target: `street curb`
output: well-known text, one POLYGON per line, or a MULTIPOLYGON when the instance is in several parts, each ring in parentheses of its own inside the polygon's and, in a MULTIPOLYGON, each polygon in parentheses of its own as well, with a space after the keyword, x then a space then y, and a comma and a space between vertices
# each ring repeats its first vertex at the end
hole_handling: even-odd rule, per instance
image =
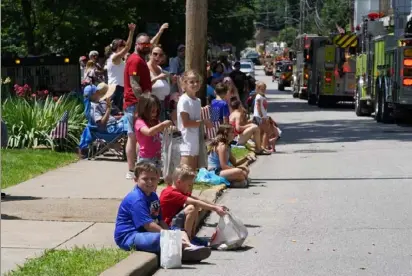
MULTIPOLYGON (((101 273, 100 276, 147 276, 152 275, 159 267, 160 262, 156 254, 138 251, 133 253, 128 257, 120 262, 101 273)), ((204 190, 200 193, 199 198, 215 203, 222 194, 225 189, 226 189, 226 185, 222 184, 206 190, 204 190)), ((201 225, 207 216, 210 212, 206 210, 201 210, 199 214, 199 218, 197 222, 197 228, 201 225)))

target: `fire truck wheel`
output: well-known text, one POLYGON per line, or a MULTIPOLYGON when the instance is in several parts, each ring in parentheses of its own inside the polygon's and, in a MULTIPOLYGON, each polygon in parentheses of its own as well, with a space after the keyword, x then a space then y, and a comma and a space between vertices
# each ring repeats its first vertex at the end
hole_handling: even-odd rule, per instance
POLYGON ((384 123, 391 123, 392 121, 391 115, 391 111, 389 107, 388 103, 386 100, 386 86, 384 91, 384 89, 383 88, 380 92, 380 102, 381 108, 380 106, 381 113, 381 117, 380 121, 384 123))
POLYGON ((312 95, 308 95, 308 104, 311 105, 316 105, 316 95, 310 94, 312 95))

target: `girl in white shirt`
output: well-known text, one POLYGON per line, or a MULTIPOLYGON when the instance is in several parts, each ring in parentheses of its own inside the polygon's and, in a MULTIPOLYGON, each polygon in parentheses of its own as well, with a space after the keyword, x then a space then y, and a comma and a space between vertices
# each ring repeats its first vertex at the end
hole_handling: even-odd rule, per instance
MULTIPOLYGON (((196 95, 201 87, 201 77, 196 71, 191 70, 185 72, 182 77, 182 87, 185 92, 179 99, 177 106, 177 118, 178 128, 182 135, 182 142, 180 146, 181 156, 181 164, 185 164, 191 167, 195 172, 198 168, 199 144, 199 138, 200 132, 199 128, 202 126, 201 113, 201 101, 196 95)), ((208 120, 203 120, 204 124, 209 128, 213 128, 213 124, 208 120)))
POLYGON ((112 43, 106 48, 106 56, 108 56, 106 68, 107 68, 108 82, 109 86, 111 84, 116 85, 116 89, 114 93, 112 98, 114 105, 118 107, 121 110, 123 110, 124 86, 124 73, 125 63, 123 59, 129 51, 133 40, 133 36, 136 25, 131 23, 132 24, 128 24, 129 31, 129 35, 127 41, 120 39, 114 39, 112 43))
POLYGON ((152 94, 156 96, 160 101, 161 105, 160 116, 160 120, 163 121, 166 119, 165 103, 164 101, 166 97, 170 94, 170 90, 171 88, 169 83, 170 79, 170 75, 164 72, 160 66, 164 60, 165 56, 163 50, 159 46, 155 46, 152 50, 150 55, 150 59, 148 63, 147 63, 149 68, 151 77, 152 85, 152 94))
POLYGON ((266 83, 259 81, 256 84, 256 93, 254 109, 253 118, 253 122, 260 127, 262 135, 262 148, 268 150, 269 143, 268 139, 268 135, 270 131, 270 126, 267 113, 268 102, 265 96, 266 88, 266 83))

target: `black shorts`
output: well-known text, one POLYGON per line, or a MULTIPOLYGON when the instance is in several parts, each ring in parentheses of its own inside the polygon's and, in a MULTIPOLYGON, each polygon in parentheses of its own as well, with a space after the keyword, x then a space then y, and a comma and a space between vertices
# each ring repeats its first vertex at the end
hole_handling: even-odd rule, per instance
POLYGON ((257 125, 260 126, 262 123, 262 118, 260 117, 254 116, 252 122, 257 125))

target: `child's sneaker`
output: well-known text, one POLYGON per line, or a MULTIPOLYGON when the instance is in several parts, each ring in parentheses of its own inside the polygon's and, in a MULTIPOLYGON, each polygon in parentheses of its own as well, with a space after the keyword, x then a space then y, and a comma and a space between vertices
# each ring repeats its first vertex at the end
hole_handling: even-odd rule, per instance
POLYGON ((184 248, 182 256, 182 261, 189 262, 199 262, 203 260, 208 258, 211 254, 211 249, 208 247, 193 245, 192 246, 184 248))

